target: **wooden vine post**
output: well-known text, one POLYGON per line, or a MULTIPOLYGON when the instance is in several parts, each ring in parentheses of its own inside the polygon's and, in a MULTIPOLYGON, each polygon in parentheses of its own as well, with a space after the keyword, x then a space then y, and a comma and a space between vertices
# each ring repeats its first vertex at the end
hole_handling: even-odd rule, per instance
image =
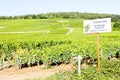
POLYGON ((98 72, 100 72, 100 35, 101 34, 97 33, 97 47, 98 55, 97 53, 98 61, 98 72))

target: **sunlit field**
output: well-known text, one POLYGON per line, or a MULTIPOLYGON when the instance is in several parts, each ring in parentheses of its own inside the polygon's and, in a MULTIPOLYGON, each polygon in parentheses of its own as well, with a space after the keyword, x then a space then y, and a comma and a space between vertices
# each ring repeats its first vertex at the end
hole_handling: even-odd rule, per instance
MULTIPOLYGON (((11 66, 17 66, 18 69, 25 68, 22 66, 27 65, 28 68, 32 65, 36 64, 40 65, 43 64, 47 66, 45 67, 48 67, 54 64, 54 65, 65 64, 76 64, 73 59, 73 58, 79 56, 77 55, 81 55, 84 59, 85 58, 89 55, 93 60, 98 58, 97 57, 97 35, 95 34, 84 34, 83 29, 83 19, 24 19, 19 19, 15 20, 0 20, 0 66, 1 64, 0 68, 1 70, 3 65, 2 61, 4 60, 8 62, 8 67, 11 66)), ((108 62, 104 63, 108 58, 109 57, 113 55, 115 58, 116 53, 120 51, 120 31, 111 31, 113 32, 105 33, 100 33, 100 46, 101 46, 100 50, 102 53, 102 64, 103 68, 100 75, 104 78, 100 78, 98 73, 96 73, 96 75, 100 80, 110 78, 109 76, 105 77, 107 72, 110 76, 114 77, 110 80, 118 79, 120 75, 120 69, 117 70, 111 68, 115 67, 117 69, 120 65, 116 63, 119 63, 119 61, 110 63, 108 62), (104 66, 104 65, 109 66, 106 64, 112 64, 109 70, 104 66), (116 76, 112 75, 112 74, 113 73, 108 71, 112 69, 115 75, 116 76), (106 70, 105 72, 103 71, 106 70)), ((90 77, 94 75, 91 75, 86 78, 85 74, 86 75, 90 74, 90 72, 95 73, 93 72, 98 68, 90 67, 87 71, 83 70, 83 75, 81 77, 77 76, 77 72, 75 70, 74 74, 76 75, 73 75, 73 73, 68 73, 71 75, 65 80, 69 80, 70 77, 77 80, 80 79, 91 80, 89 79, 94 79, 97 77, 90 77), (93 69, 94 69, 94 71, 90 71, 93 69)), ((56 74, 58 75, 53 75, 54 78, 60 80, 58 77, 61 74, 56 74)), ((60 73, 66 76, 65 77, 69 74, 66 73, 60 73)), ((62 76, 59 78, 64 79, 62 76)), ((52 78, 47 78, 50 79, 52 78)))

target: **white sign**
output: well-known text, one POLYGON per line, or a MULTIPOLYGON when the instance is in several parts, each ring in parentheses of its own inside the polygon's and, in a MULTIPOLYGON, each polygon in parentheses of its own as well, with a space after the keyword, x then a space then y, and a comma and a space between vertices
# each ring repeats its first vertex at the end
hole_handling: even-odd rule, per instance
POLYGON ((86 20, 83 22, 84 26, 83 24, 84 28, 84 33, 96 33, 107 32, 111 32, 112 28, 111 30, 111 18, 104 18, 100 19, 88 20, 86 20))

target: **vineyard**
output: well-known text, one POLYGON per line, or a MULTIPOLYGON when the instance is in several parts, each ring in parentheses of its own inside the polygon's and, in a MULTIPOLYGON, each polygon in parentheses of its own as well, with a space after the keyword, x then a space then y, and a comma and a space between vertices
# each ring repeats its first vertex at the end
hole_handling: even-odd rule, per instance
MULTIPOLYGON (((45 69, 46 68, 53 65, 68 64, 75 64, 75 62, 74 58, 81 54, 82 57, 86 57, 88 53, 90 55, 92 59, 96 59, 97 57, 97 47, 96 36, 95 34, 89 35, 87 35, 83 34, 83 29, 82 25, 83 25, 82 20, 74 19, 69 19, 63 20, 60 23, 61 19, 37 19, 33 20, 29 19, 27 20, 0 20, 0 27, 4 27, 0 29, 0 69, 8 68, 12 66, 16 66, 16 69, 21 69, 25 67, 29 67, 42 64, 45 65, 45 69), (37 32, 25 33, 6 33, 9 32, 28 32, 31 31, 35 31, 37 32), (68 35, 65 34, 69 31, 69 28, 73 28, 73 31, 68 35), (4 62, 7 62, 7 64, 4 68, 4 62), (45 31, 49 31, 49 33, 43 32, 45 31)), ((91 67, 87 70, 83 70, 83 73, 81 77, 78 76, 76 71, 74 71, 75 75, 72 74, 74 73, 69 73, 72 75, 70 79, 76 80, 80 79, 91 80, 97 80, 98 78, 101 80, 105 79, 106 80, 106 76, 111 80, 118 80, 120 77, 120 54, 118 54, 118 57, 116 61, 108 62, 108 57, 114 56, 117 54, 115 53, 120 53, 120 35, 119 37, 120 32, 118 31, 114 31, 110 33, 104 33, 100 34, 101 49, 102 57, 101 55, 102 60, 102 64, 103 68, 102 68, 100 76, 99 75, 94 67, 91 67), (93 77, 94 75, 95 71, 96 73, 95 77, 93 77), (112 77, 111 77, 114 73, 116 75, 112 77), (89 77, 88 74, 92 74, 89 77), (103 76, 102 77, 102 78, 99 77, 103 76)), ((62 73, 66 75, 68 73, 62 73)))

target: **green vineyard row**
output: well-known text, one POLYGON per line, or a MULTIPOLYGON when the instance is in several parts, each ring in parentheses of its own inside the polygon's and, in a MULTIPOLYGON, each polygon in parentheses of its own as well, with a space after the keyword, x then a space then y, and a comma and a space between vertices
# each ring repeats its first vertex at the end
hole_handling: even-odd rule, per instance
MULTIPOLYGON (((27 64, 29 66, 33 64, 38 64, 42 63, 46 65, 50 65, 53 64, 57 65, 61 63, 71 63, 73 58, 79 56, 77 55, 81 55, 83 58, 87 54, 89 53, 92 58, 97 58, 97 45, 94 40, 93 42, 92 40, 86 41, 82 40, 73 42, 68 40, 63 40, 65 41, 28 41, 24 42, 17 41, 13 42, 5 41, 0 43, 0 64, 2 65, 3 60, 9 61, 13 61, 14 65, 23 65, 27 64)), ((110 40, 104 39, 104 41, 101 41, 101 48, 102 58, 107 59, 108 56, 112 54, 113 56, 117 51, 120 52, 120 45, 119 40, 109 39, 110 40), (114 40, 114 44, 113 42, 114 40)), ((11 63, 10 64, 11 66, 11 63)))

